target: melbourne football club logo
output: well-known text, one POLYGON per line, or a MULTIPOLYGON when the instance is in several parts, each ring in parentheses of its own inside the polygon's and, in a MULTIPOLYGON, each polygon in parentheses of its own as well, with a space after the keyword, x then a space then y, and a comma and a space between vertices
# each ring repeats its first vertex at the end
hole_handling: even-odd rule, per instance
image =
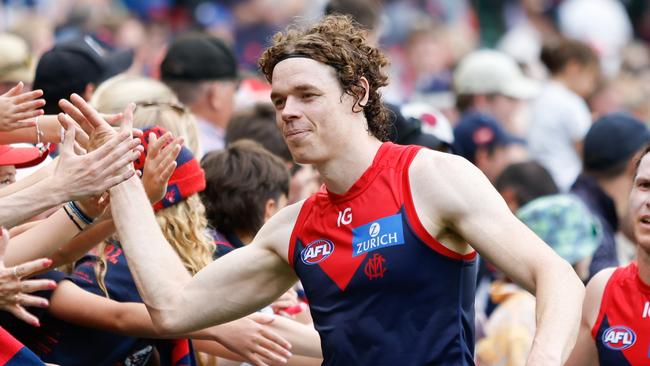
POLYGON ((636 341, 636 335, 633 330, 627 327, 623 326, 613 326, 606 329, 602 336, 602 343, 607 347, 613 350, 624 350, 634 345, 636 341))
POLYGON ((324 239, 318 239, 308 244, 301 252, 301 258, 303 262, 308 265, 313 265, 321 262, 331 255, 334 250, 334 244, 330 240, 324 239))
POLYGON ((401 213, 400 214, 384 217, 367 224, 357 227, 352 230, 353 236, 353 250, 352 255, 353 257, 376 250, 397 245, 401 245, 405 243, 403 234, 402 217, 401 213))

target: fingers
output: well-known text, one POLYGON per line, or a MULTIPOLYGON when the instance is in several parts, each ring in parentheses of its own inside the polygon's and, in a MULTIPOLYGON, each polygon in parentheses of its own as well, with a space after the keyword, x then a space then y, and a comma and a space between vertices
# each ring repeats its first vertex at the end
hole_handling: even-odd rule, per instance
POLYGON ((20 287, 21 292, 26 293, 30 293, 39 291, 52 290, 57 287, 56 282, 51 280, 43 279, 35 279, 31 280, 22 280, 20 287))
POLYGON ((26 277, 50 267, 52 263, 52 260, 47 258, 43 258, 27 262, 16 266, 14 272, 19 278, 26 277))
POLYGON ((34 99, 40 98, 43 94, 43 90, 39 89, 27 92, 12 97, 14 104, 27 104, 37 102, 42 103, 42 105, 45 105, 45 101, 42 99, 36 100, 34 99))
POLYGON ((273 322, 275 318, 275 316, 271 314, 266 314, 257 312, 249 315, 247 317, 256 322, 260 324, 265 324, 265 325, 269 324, 273 322))
POLYGON ((27 311, 23 307, 19 305, 14 306, 7 309, 10 312, 17 318, 31 325, 38 327, 40 327, 40 323, 38 319, 33 315, 27 311))
POLYGON ((76 132, 74 127, 74 123, 69 115, 61 113, 56 117, 65 130, 65 135, 64 140, 62 144, 61 152, 72 155, 74 154, 74 144, 76 132))
POLYGON ((118 113, 116 114, 100 114, 102 117, 109 125, 114 126, 118 125, 122 120, 124 116, 123 113, 118 113))
POLYGON ((249 360, 253 365, 258 366, 269 366, 267 363, 263 362, 261 358, 257 355, 253 353, 248 356, 249 360))
POLYGON ((122 124, 120 130, 123 131, 127 131, 132 137, 133 121, 133 113, 136 107, 137 106, 133 103, 129 103, 125 109, 123 113, 123 115, 122 124))
POLYGON ((255 352, 266 358, 270 360, 274 360, 279 362, 286 363, 287 361, 292 355, 288 350, 271 341, 267 339, 260 339, 259 342, 258 347, 255 352))
POLYGON ((114 176, 105 180, 103 185, 102 186, 102 190, 106 190, 127 180, 132 177, 135 173, 134 169, 129 169, 123 173, 116 176, 114 176))
POLYGON ((2 262, 5 252, 7 246, 9 242, 9 233, 3 226, 1 229, 1 233, 2 237, 0 241, 0 268, 4 266, 2 262))
POLYGON ((87 149, 89 145, 90 140, 89 136, 77 122, 73 121, 76 132, 75 134, 75 138, 79 145, 85 149, 87 149))
POLYGON ((90 106, 82 97, 75 93, 70 96, 70 101, 81 113, 89 123, 89 124, 95 128, 104 127, 110 127, 110 126, 93 107, 90 106))
POLYGON ((93 132, 95 128, 86 118, 77 107, 65 99, 61 99, 59 102, 59 106, 63 112, 71 117, 74 121, 78 123, 81 128, 89 135, 93 132))
POLYGON ((18 301, 20 306, 27 307, 34 307, 45 308, 49 306, 48 300, 42 297, 25 294, 18 294, 18 301))
POLYGON ((23 89, 24 85, 22 81, 21 81, 5 93, 0 96, 10 97, 18 95, 23 89))
POLYGON ((286 340, 274 331, 270 329, 263 327, 261 333, 265 338, 265 339, 269 341, 269 348, 273 348, 277 352, 282 354, 289 355, 286 357, 291 357, 291 353, 288 351, 291 347, 291 344, 286 340))

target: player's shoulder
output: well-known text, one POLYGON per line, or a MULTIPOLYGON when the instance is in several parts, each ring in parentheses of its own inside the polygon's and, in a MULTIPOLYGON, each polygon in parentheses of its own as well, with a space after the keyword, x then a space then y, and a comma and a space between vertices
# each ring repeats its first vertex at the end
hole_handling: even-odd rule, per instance
POLYGON ((477 176, 481 172, 473 164, 463 157, 456 155, 428 149, 420 149, 413 160, 410 170, 413 173, 412 176, 425 176, 431 179, 444 180, 456 179, 460 176, 471 177, 477 176))
POLYGON ((260 245, 274 248, 279 252, 284 250, 289 243, 292 232, 301 210, 306 201, 307 200, 302 200, 287 206, 281 209, 266 222, 259 231, 255 238, 254 242, 258 245, 260 245))
POLYGON ((592 278, 587 284, 584 302, 584 308, 583 315, 591 327, 597 320, 603 299, 603 296, 608 283, 617 268, 607 268, 600 271, 595 275, 592 278))

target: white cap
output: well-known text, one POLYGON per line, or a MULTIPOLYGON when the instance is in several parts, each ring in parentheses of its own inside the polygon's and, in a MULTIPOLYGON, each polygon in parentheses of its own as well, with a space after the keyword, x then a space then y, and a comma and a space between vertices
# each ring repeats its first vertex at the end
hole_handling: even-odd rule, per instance
POLYGON ((504 53, 497 51, 484 49, 472 52, 466 56, 461 60, 454 73, 454 86, 456 94, 489 94, 496 93, 517 99, 528 99, 534 97, 537 93, 539 89, 538 84, 532 79, 526 77, 513 59, 504 53))
POLYGON ((27 43, 21 38, 12 34, 6 33, 0 33, 0 82, 17 82, 22 81, 28 83, 32 83, 34 76, 35 64, 31 54, 27 43))
POLYGON ((444 114, 434 107, 426 103, 420 102, 412 102, 401 107, 400 111, 405 118, 415 118, 421 121, 421 128, 423 132, 431 134, 440 140, 450 145, 454 143, 454 136, 451 124, 444 114))

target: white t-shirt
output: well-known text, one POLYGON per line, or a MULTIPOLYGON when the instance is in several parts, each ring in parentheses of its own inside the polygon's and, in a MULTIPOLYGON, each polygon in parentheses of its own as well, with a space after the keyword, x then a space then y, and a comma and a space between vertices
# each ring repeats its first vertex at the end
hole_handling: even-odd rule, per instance
POLYGON ((591 116, 586 103, 583 99, 559 82, 549 81, 542 89, 541 93, 533 102, 531 106, 531 115, 527 138, 530 155, 547 169, 562 192, 567 192, 576 179, 582 168, 582 161, 575 148, 575 143, 583 140, 591 125, 591 116))
POLYGON ((199 136, 201 153, 199 157, 196 158, 200 160, 202 156, 212 151, 225 149, 225 130, 197 116, 197 124, 199 132, 199 136))

